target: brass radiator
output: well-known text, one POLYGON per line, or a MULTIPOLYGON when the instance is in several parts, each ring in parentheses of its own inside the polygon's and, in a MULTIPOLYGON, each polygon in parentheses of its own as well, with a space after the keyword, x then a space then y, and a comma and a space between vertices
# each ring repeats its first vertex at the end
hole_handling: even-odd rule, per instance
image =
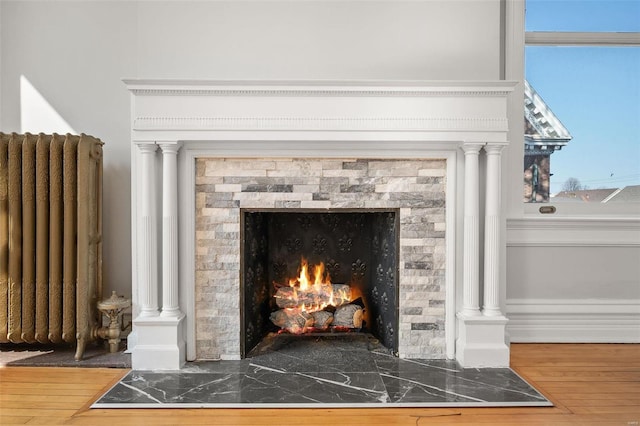
POLYGON ((101 319, 95 303, 102 297, 102 141, 91 136, 0 133, 0 343, 76 343, 75 359, 82 359, 86 344, 96 338, 96 331, 101 319))

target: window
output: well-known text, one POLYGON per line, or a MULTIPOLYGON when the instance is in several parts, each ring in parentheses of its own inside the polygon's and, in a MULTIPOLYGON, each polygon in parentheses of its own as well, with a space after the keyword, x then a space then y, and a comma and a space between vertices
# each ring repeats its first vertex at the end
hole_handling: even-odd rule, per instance
POLYGON ((640 0, 527 0, 525 19, 525 58, 524 201, 529 203, 552 202, 556 205, 568 203, 579 204, 640 202, 640 77, 640 0))

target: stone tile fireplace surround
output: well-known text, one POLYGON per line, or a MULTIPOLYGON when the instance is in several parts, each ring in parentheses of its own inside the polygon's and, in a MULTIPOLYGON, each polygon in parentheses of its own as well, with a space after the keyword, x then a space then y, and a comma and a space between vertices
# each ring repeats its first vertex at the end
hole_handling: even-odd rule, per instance
POLYGON ((168 81, 126 80, 132 95, 133 330, 128 341, 134 369, 178 369, 187 360, 241 358, 240 209, 267 209, 329 211, 344 209, 397 209, 400 217, 398 277, 398 355, 402 358, 455 358, 464 366, 508 366, 509 351, 505 341, 506 319, 500 311, 501 195, 500 167, 502 150, 507 144, 507 97, 513 86, 511 82, 332 82, 168 81), (479 194, 479 180, 485 181, 486 190, 479 194), (484 176, 480 176, 480 163, 485 162, 484 176), (480 226, 484 227, 484 241, 480 241, 480 226))
MULTIPOLYGON (((240 209, 281 209, 287 211, 304 211, 327 212, 384 209, 400 209, 399 267, 400 299, 399 325, 392 326, 391 333, 399 332, 399 352, 407 357, 445 358, 444 332, 445 274, 445 184, 446 160, 340 159, 275 158, 266 160, 250 160, 242 158, 204 158, 196 160, 196 355, 198 359, 214 359, 240 356, 238 340, 240 335, 238 278, 240 270, 240 209)), ((362 263, 361 268, 374 267, 362 263)), ((395 275, 395 271, 383 271, 395 275)), ((305 256, 314 254, 310 251, 305 256)))

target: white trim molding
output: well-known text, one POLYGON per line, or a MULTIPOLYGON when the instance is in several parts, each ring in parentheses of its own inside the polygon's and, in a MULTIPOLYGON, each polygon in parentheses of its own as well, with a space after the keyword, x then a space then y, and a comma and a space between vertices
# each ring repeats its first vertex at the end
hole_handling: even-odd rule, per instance
POLYGON ((554 218, 513 218, 507 219, 507 247, 640 247, 640 219, 628 217, 608 217, 604 218, 592 217, 556 217, 554 218))
POLYGON ((508 299, 506 309, 509 320, 507 330, 511 342, 577 343, 640 343, 640 299, 586 299, 582 300, 544 299, 508 299))

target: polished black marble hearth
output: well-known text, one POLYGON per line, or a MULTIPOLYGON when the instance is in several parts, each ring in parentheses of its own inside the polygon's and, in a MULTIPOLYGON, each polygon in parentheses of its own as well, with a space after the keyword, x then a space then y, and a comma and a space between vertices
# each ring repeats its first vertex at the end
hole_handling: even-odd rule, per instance
POLYGON ((368 407, 523 406, 548 406, 553 405, 509 368, 463 369, 455 361, 435 360, 400 359, 390 354, 369 335, 359 334, 344 336, 282 336, 259 355, 239 361, 191 362, 177 372, 131 371, 95 403, 91 408, 114 408, 275 407, 368 407))

